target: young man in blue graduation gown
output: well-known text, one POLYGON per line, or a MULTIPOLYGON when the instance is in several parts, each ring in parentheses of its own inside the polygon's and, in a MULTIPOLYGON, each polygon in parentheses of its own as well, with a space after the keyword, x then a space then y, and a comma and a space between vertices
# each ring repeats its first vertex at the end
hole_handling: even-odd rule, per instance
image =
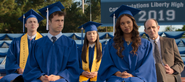
POLYGON ((90 21, 86 23, 79 27, 80 28, 84 28, 85 30, 85 35, 83 47, 79 47, 78 49, 79 51, 79 55, 80 72, 79 82, 96 82, 97 80, 97 75, 101 61, 102 55, 102 51, 103 53, 102 48, 103 48, 101 43, 99 41, 99 37, 97 27, 101 25, 102 25, 102 24, 90 21))
POLYGON ((48 35, 36 41, 32 47, 31 53, 30 54, 28 58, 28 60, 23 76, 25 82, 33 82, 31 81, 38 82, 48 82, 52 81, 59 82, 77 82, 80 74, 79 73, 79 67, 78 58, 77 47, 75 41, 67 37, 60 32, 62 31, 64 24, 64 12, 63 12, 60 10, 64 8, 63 6, 60 2, 56 2, 56 3, 49 5, 39 10, 42 14, 48 18, 47 13, 48 13, 49 17, 49 21, 48 19, 49 25, 49 30, 48 35))
MULTIPOLYGON (((23 74, 29 53, 31 50, 32 45, 34 41, 42 37, 42 35, 41 34, 37 32, 37 28, 39 27, 39 23, 42 19, 43 20, 42 16, 41 16, 36 12, 32 9, 30 10, 18 19, 23 22, 23 24, 27 29, 27 33, 20 37, 13 40, 9 48, 7 55, 6 62, 5 66, 6 72, 7 75, 0 80, 0 82, 5 82, 3 81, 9 82, 13 80, 20 75, 22 75, 23 74)), ((24 27, 23 28, 24 30, 24 27)))
POLYGON ((97 81, 100 82, 104 82, 102 81, 106 80, 106 82, 156 82, 156 74, 154 60, 152 52, 152 44, 147 40, 139 37, 138 27, 135 20, 133 16, 139 12, 141 10, 130 7, 123 5, 115 11, 111 16, 115 15, 117 19, 116 26, 115 24, 116 31, 114 35, 114 38, 110 40, 109 41, 104 51, 101 64, 98 73, 98 77, 97 81))

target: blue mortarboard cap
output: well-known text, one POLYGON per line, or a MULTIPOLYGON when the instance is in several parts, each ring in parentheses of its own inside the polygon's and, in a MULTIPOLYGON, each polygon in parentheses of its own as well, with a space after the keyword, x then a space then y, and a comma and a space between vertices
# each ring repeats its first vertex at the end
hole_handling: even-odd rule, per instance
POLYGON ((84 28, 85 29, 85 33, 89 31, 97 31, 97 27, 103 24, 99 23, 98 23, 90 21, 84 24, 77 28, 84 28))
POLYGON ((38 22, 39 22, 44 19, 44 18, 32 9, 31 9, 23 15, 19 18, 18 18, 21 22, 25 21, 23 22, 25 23, 27 19, 32 17, 37 18, 38 22), (23 20, 23 19, 24 19, 25 20, 23 20))
POLYGON ((64 9, 64 7, 61 3, 60 1, 57 2, 52 4, 45 7, 41 9, 38 10, 42 13, 40 14, 44 15, 46 18, 47 14, 47 7, 49 11, 49 15, 53 13, 53 12, 60 11, 62 10, 60 9, 64 9))
POLYGON ((23 33, 24 31, 24 25, 26 22, 28 18, 32 18, 32 17, 36 18, 38 22, 39 22, 44 19, 44 18, 32 9, 31 9, 23 15, 19 18, 18 18, 22 23, 23 21, 23 33))
POLYGON ((48 31, 48 25, 49 15, 50 15, 55 12, 58 11, 62 11, 60 10, 65 8, 64 7, 61 3, 60 1, 57 2, 52 4, 45 7, 41 9, 39 9, 40 13, 46 17, 47 19, 46 31, 47 29, 48 31))
POLYGON ((124 5, 121 5, 117 10, 110 15, 110 17, 113 17, 114 13, 116 17, 117 18, 123 14, 128 14, 132 16, 136 15, 139 11, 140 11, 142 10, 138 9, 124 5))

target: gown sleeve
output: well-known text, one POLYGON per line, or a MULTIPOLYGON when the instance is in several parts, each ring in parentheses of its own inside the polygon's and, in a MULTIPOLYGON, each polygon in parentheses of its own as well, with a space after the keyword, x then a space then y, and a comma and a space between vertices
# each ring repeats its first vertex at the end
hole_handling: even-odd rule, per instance
MULTIPOLYGON (((157 79, 156 75, 156 71, 153 55, 152 49, 152 45, 148 40, 145 45, 146 45, 146 51, 144 51, 145 53, 144 52, 144 57, 141 62, 141 66, 138 66, 136 70, 132 72, 132 75, 136 77, 139 77, 141 79, 145 82, 156 82, 157 80, 155 79, 157 79)), ((138 55, 139 57, 139 54, 138 55)))
POLYGON ((78 56, 77 46, 75 42, 75 41, 70 42, 72 43, 68 50, 69 54, 68 53, 69 57, 69 58, 67 62, 67 66, 66 69, 58 73, 58 75, 62 76, 63 77, 69 82, 74 82, 78 81, 79 75, 80 75, 79 71, 79 67, 78 56))
POLYGON ((103 50, 103 55, 100 67, 98 72, 98 76, 97 80, 98 82, 102 82, 107 78, 108 78, 112 75, 118 71, 120 70, 116 68, 116 65, 115 67, 113 60, 112 62, 112 58, 110 54, 111 50, 110 52, 110 48, 112 45, 113 40, 111 40, 113 39, 109 40, 108 44, 106 45, 104 51, 103 50))
POLYGON ((81 57, 82 49, 83 46, 80 46, 78 49, 78 53, 79 65, 79 66, 80 73, 81 75, 84 70, 82 68, 82 61, 81 57))
POLYGON ((30 53, 28 57, 25 69, 23 73, 23 77, 25 82, 30 82, 30 81, 38 79, 39 77, 45 74, 46 73, 42 73, 40 70, 39 66, 37 62, 41 62, 42 61, 37 61, 36 57, 35 56, 35 55, 40 54, 42 53, 40 51, 40 53, 35 51, 38 49, 39 50, 37 46, 35 45, 38 43, 34 42, 32 46, 31 52, 30 53))
POLYGON ((16 61, 20 58, 17 58, 19 55, 17 51, 19 51, 19 44, 18 46, 19 42, 18 44, 19 40, 18 42, 17 39, 14 39, 11 44, 7 53, 6 63, 5 64, 6 74, 8 74, 15 73, 17 69, 19 69, 20 68, 18 63, 20 63, 16 61))

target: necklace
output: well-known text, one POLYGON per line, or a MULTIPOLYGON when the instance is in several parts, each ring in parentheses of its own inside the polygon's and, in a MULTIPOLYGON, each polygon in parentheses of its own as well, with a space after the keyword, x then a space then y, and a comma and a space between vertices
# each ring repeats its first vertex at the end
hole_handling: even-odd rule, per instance
POLYGON ((127 45, 128 45, 133 41, 126 41, 127 45))

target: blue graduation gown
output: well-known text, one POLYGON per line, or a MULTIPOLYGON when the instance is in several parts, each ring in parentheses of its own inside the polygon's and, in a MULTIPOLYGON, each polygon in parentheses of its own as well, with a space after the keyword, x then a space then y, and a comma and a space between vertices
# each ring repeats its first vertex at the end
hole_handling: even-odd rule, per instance
MULTIPOLYGON (((91 70, 93 59, 94 55, 94 51, 95 45, 93 48, 89 47, 89 69, 91 70)), ((80 73, 81 75, 83 71, 84 71, 82 67, 82 62, 81 55, 83 46, 80 46, 78 49, 78 53, 79 57, 78 55, 79 59, 79 63, 80 69, 80 73)), ((102 51, 103 53, 104 46, 102 44, 102 51)), ((90 78, 89 80, 83 82, 90 82, 90 78)))
MULTIPOLYGON (((15 38, 12 42, 7 53, 7 56, 5 65, 6 73, 7 75, 3 77, 0 81, 4 82, 3 81, 9 82, 14 79, 20 75, 22 75, 17 73, 16 74, 16 70, 20 68, 19 66, 20 56, 20 45, 21 37, 17 38, 15 38)), ((31 42, 28 38, 28 46, 29 52, 31 51, 31 47, 32 45, 35 40, 36 39, 32 39, 31 42)))
POLYGON ((105 80, 108 82, 122 82, 123 80, 126 82, 155 82, 157 81, 155 67, 154 60, 152 52, 152 44, 148 41, 145 39, 141 38, 141 44, 138 49, 137 54, 137 55, 130 53, 133 49, 131 45, 132 44, 131 42, 128 46, 124 40, 124 50, 121 54, 125 56, 122 58, 121 58, 116 54, 117 50, 113 47, 114 43, 113 39, 109 40, 109 41, 105 49, 105 51, 102 60, 101 65, 98 72, 98 82, 102 82, 105 80), (134 76, 136 77, 123 78, 119 77, 112 75, 118 71, 122 72, 126 71, 134 76))
POLYGON ((63 35, 62 36, 58 38, 56 42, 54 44, 48 37, 48 36, 43 37, 43 38, 36 41, 35 42, 32 47, 32 49, 27 61, 26 67, 23 74, 23 77, 25 81, 26 82, 37 81, 35 82, 40 81, 38 78, 43 75, 48 75, 48 76, 52 74, 54 75, 58 75, 64 78, 65 79, 60 79, 60 82, 62 81, 63 82, 67 81, 68 82, 76 82, 78 81, 79 71, 78 55, 77 51, 77 47, 75 41, 63 35))
MULTIPOLYGON (((94 46, 93 48, 89 47, 89 67, 91 71, 92 62, 94 61, 92 61, 94 54, 94 46)), ((81 58, 82 48, 83 47, 79 48, 79 53, 78 51, 79 55, 78 53, 79 60, 80 72, 80 75, 84 70, 82 68, 82 59, 81 58)))

